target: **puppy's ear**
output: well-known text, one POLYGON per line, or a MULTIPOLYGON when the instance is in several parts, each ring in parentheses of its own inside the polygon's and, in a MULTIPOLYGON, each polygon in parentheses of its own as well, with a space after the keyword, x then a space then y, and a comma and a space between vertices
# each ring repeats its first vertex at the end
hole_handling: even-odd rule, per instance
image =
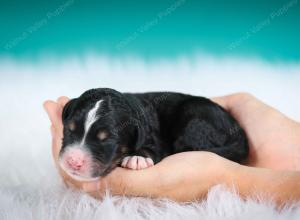
POLYGON ((69 117, 67 116, 71 115, 74 109, 75 103, 76 105, 77 98, 73 99, 72 99, 67 103, 66 104, 64 107, 62 114, 62 120, 64 121, 69 117))

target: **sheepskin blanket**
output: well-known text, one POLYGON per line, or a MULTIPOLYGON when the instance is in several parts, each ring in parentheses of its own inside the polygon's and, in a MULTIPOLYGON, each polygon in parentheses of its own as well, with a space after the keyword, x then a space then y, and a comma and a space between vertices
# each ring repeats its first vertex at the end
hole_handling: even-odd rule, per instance
POLYGON ((177 91, 210 97, 240 91, 247 91, 252 93, 294 119, 300 121, 300 104, 299 99, 300 65, 296 63, 270 63, 254 59, 248 60, 233 58, 215 58, 207 56, 181 57, 171 60, 144 60, 132 57, 112 58, 96 55, 88 55, 80 58, 72 57, 62 60, 45 57, 34 61, 5 58, 0 59, 0 96, 1 100, 0 117, 0 219, 71 219, 183 219, 273 219, 300 219, 300 204, 289 204, 281 210, 277 210, 271 199, 261 198, 256 196, 242 200, 234 191, 229 191, 221 186, 215 186, 209 193, 207 199, 192 203, 181 204, 166 200, 153 200, 146 198, 134 198, 110 196, 108 192, 103 201, 99 201, 77 191, 66 188, 62 182, 55 169, 51 156, 51 140, 49 130, 50 123, 42 107, 43 100, 54 99, 62 94, 72 97, 77 96, 87 89, 95 87, 111 87, 121 91, 141 92, 146 91, 162 90, 177 91))

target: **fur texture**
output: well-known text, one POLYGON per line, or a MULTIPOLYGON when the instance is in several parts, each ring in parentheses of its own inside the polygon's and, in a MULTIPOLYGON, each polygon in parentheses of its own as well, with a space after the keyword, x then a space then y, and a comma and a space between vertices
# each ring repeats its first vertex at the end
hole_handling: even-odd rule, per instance
POLYGON ((0 120, 0 220, 29 219, 61 219, 65 220, 88 219, 133 219, 137 220, 148 219, 200 219, 215 220, 219 219, 238 220, 242 219, 273 220, 298 220, 300 216, 300 205, 296 203, 290 204, 281 210, 276 210, 271 200, 259 195, 253 199, 241 200, 236 194, 221 187, 213 188, 205 201, 188 204, 180 204, 169 201, 154 201, 144 198, 125 198, 106 196, 102 203, 76 191, 65 188, 57 173, 51 158, 51 140, 48 119, 42 108, 42 102, 46 99, 54 99, 63 94, 72 97, 77 97, 81 91, 100 86, 118 88, 122 91, 134 91, 139 92, 161 89, 203 95, 208 97, 240 91, 246 91, 250 92, 294 119, 300 121, 300 102, 294 101, 299 99, 300 64, 272 64, 256 60, 247 60, 224 58, 199 57, 189 58, 180 58, 172 61, 164 60, 147 63, 139 59, 114 59, 103 57, 88 56, 80 61, 74 58, 62 61, 52 60, 48 57, 35 64, 8 59, 0 61, 0 95, 1 99, 0 120))
POLYGON ((149 158, 157 163, 167 156, 184 151, 209 151, 236 162, 240 162, 246 159, 248 154, 248 145, 245 133, 235 120, 221 107, 207 98, 172 92, 124 93, 108 88, 99 88, 86 91, 80 97, 70 100, 64 108, 62 116, 64 127, 64 138, 60 156, 63 164, 67 166, 66 172, 86 178, 94 178, 106 175, 117 166, 121 166, 121 161, 128 156, 138 156, 140 163, 140 157, 149 158), (85 170, 89 170, 89 176, 85 170))

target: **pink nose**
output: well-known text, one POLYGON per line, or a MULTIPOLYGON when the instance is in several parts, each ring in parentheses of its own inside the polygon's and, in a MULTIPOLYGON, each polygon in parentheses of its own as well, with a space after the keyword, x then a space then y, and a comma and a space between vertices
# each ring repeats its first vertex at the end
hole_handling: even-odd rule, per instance
POLYGON ((69 151, 65 157, 66 162, 71 169, 79 171, 77 170, 80 170, 82 168, 85 162, 84 158, 84 154, 81 150, 77 149, 73 149, 69 151))

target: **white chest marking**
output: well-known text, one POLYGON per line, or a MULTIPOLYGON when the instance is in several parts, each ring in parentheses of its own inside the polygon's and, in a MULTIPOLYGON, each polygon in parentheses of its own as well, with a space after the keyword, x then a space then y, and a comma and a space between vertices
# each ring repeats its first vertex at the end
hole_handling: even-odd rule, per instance
POLYGON ((82 148, 85 142, 85 140, 89 130, 93 124, 94 122, 98 120, 97 113, 97 112, 100 107, 100 105, 103 100, 98 100, 100 101, 97 101, 95 105, 88 113, 85 120, 84 129, 84 135, 80 145, 82 148))

